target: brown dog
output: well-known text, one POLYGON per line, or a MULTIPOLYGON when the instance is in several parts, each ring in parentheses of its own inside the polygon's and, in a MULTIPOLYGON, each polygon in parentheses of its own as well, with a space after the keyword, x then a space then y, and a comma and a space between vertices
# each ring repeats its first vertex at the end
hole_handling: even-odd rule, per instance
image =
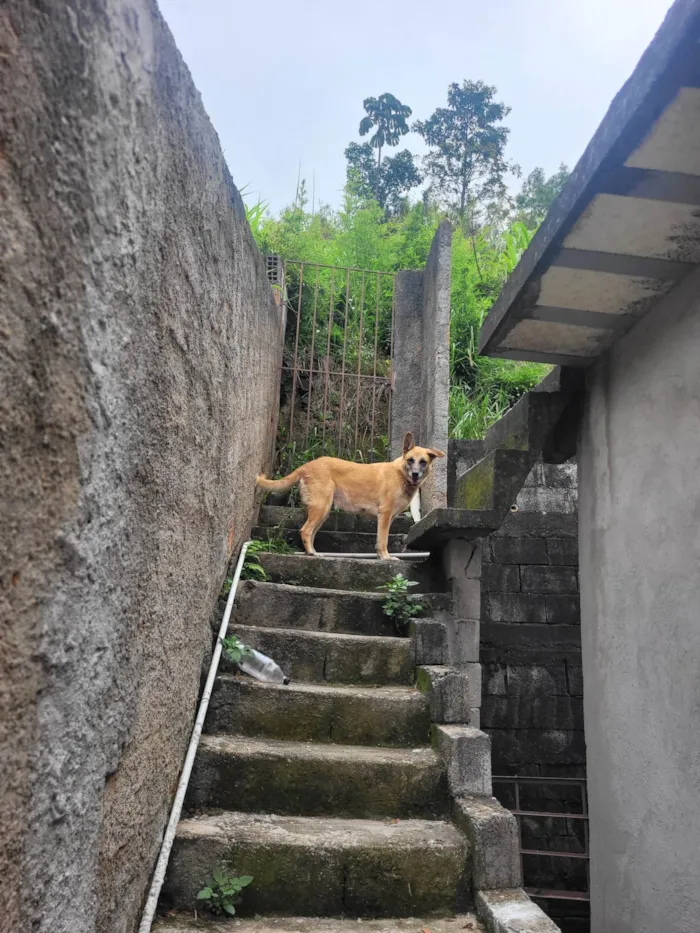
POLYGON ((428 474, 434 459, 445 456, 442 451, 415 446, 412 434, 407 432, 404 439, 402 456, 388 463, 360 464, 331 457, 321 457, 298 468, 282 479, 270 480, 260 474, 255 483, 267 491, 285 491, 298 483, 308 517, 300 532, 304 548, 308 554, 315 555, 314 538, 333 506, 349 512, 366 511, 378 516, 376 549, 379 559, 392 559, 388 552, 389 529, 393 518, 406 509, 428 474))

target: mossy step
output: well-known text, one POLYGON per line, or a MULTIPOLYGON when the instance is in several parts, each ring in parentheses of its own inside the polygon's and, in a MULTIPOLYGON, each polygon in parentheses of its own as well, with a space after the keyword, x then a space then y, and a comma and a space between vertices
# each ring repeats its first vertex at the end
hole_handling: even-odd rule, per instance
MULTIPOLYGON (((355 513, 332 510, 324 523, 325 531, 355 532, 376 534, 377 517, 367 513, 355 513)), ((306 519, 306 511, 302 508, 291 508, 263 505, 260 510, 258 521, 258 525, 270 528, 283 527, 287 529, 299 529, 306 519)), ((390 530, 394 534, 405 534, 413 523, 412 517, 405 515, 399 515, 393 519, 390 530)))
POLYGON ((353 591, 377 592, 378 587, 391 580, 399 573, 418 584, 410 592, 438 592, 446 589, 441 569, 428 560, 377 560, 361 558, 321 557, 310 557, 304 554, 261 553, 259 557, 270 582, 353 591))
MULTIPOLYGON (((316 534, 315 547, 318 552, 339 553, 376 553, 376 530, 369 532, 349 532, 328 530, 324 527, 316 534)), ((289 545, 301 552, 304 551, 298 529, 291 528, 279 532, 279 536, 289 545)), ((401 553, 405 546, 405 534, 389 534, 388 550, 392 553, 401 553)), ((252 537, 261 540, 269 540, 271 530, 265 526, 257 525, 252 530, 252 537)), ((273 537, 277 536, 276 530, 273 537)))
POLYGON ((193 907, 198 892, 216 864, 223 863, 236 873, 254 876, 239 910, 241 916, 276 914, 288 915, 376 917, 452 916, 466 905, 469 889, 467 840, 454 826, 446 822, 418 820, 381 821, 252 814, 228 811, 204 814, 179 822, 162 897, 162 905, 181 909, 193 907))
POLYGON ((445 817, 448 813, 448 797, 445 765, 431 748, 404 749, 364 747, 256 739, 219 735, 202 737, 188 790, 187 809, 216 808, 308 816, 320 815, 371 819, 387 817, 406 818, 416 817, 429 818, 445 817))
POLYGON ((430 716, 428 699, 411 687, 355 687, 297 683, 281 686, 260 683, 244 676, 221 674, 216 680, 205 725, 208 734, 235 734, 255 737, 354 745, 398 747, 411 747, 430 744, 430 716))
MULTIPOLYGON (((233 624, 264 627, 299 628, 307 630, 393 637, 396 633, 392 619, 384 615, 382 604, 386 597, 383 593, 361 593, 350 591, 259 582, 247 580, 241 583, 238 590, 232 620, 233 624)), ((425 594, 420 598, 426 613, 434 617, 436 612, 449 609, 450 601, 446 594, 425 594)))
MULTIPOLYGON (((415 651, 413 638, 364 636, 238 625, 231 625, 228 634, 235 633, 242 641, 276 660, 292 681, 376 685, 413 685, 415 678, 415 651)), ((221 670, 235 672, 236 668, 223 657, 221 670)))
POLYGON ((193 918, 191 911, 186 914, 170 916, 155 923, 153 927, 154 933, 227 933, 312 933, 420 933, 427 928, 433 933, 485 933, 485 929, 479 922, 475 914, 471 913, 445 919, 427 918, 394 918, 374 920, 363 920, 361 926, 355 918, 268 917, 255 920, 237 920, 234 926, 230 921, 210 921, 193 918))

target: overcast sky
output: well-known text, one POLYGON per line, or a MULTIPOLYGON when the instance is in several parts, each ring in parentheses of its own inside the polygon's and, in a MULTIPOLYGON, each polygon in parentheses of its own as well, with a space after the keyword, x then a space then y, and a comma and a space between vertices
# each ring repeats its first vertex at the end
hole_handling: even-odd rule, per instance
MULTIPOLYGON (((663 19, 671 0, 435 0, 355 0, 354 4, 312 0, 248 2, 229 0, 158 0, 203 99, 238 187, 247 186, 277 210, 293 199, 299 165, 311 191, 314 174, 316 198, 337 206, 346 173, 343 151, 349 141, 358 140, 363 98, 389 92, 413 108, 413 117, 423 119, 444 103, 449 82, 480 79, 497 87, 499 99, 511 106, 508 157, 520 163, 525 174, 538 164, 551 174, 562 161, 573 167, 599 123, 614 95, 626 80, 663 19)), ((418 136, 409 134, 404 144, 415 152, 422 151, 418 136)))

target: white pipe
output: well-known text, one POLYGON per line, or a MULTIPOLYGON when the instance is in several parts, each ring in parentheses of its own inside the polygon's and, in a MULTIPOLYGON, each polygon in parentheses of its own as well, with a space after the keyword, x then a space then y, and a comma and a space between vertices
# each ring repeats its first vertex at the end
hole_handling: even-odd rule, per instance
POLYGON ((241 549, 213 654, 207 679, 192 732, 183 768, 159 855, 138 933, 150 933, 166 871, 192 769, 218 668, 222 650, 221 640, 225 637, 242 569, 243 563, 250 541, 246 541, 241 549))

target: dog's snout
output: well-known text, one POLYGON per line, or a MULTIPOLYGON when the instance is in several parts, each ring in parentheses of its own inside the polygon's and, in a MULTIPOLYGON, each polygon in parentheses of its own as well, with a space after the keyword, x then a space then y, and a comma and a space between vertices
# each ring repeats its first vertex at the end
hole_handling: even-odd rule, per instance
POLYGON ((414 471, 411 475, 413 480, 416 481, 420 478, 420 476, 419 472, 414 471))

